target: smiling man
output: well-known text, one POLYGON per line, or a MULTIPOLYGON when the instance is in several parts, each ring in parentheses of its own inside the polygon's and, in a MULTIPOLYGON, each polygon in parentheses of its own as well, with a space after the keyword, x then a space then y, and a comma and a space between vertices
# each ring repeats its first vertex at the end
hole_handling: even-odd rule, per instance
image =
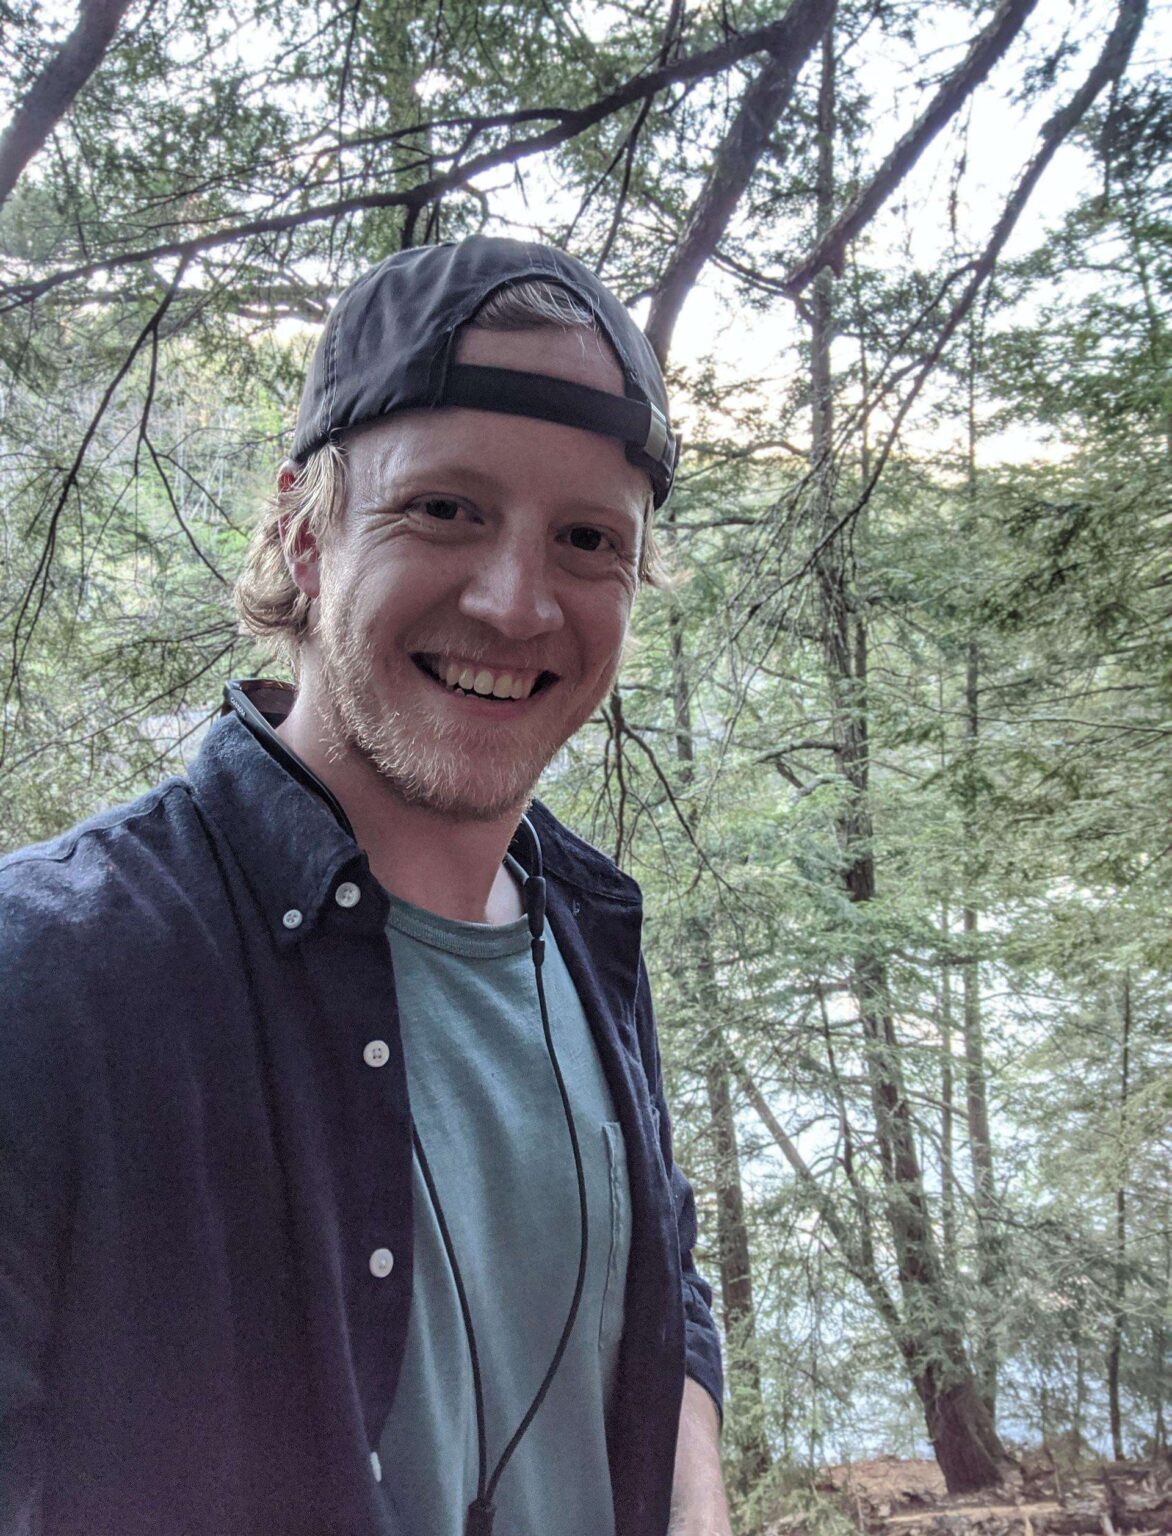
POLYGON ((245 624, 288 648, 298 684, 236 683, 190 775, 4 863, 5 987, 0 1038, 0 1532, 56 1536, 326 1536, 665 1536, 726 1536, 718 1452, 719 1355, 707 1289, 691 1265, 695 1207, 674 1161, 640 938, 638 888, 531 799, 540 772, 612 688, 638 586, 656 570, 650 517, 670 491, 676 451, 657 362, 624 309, 585 267, 549 248, 482 238, 395 255, 341 296, 310 368, 294 443, 237 592, 245 624))

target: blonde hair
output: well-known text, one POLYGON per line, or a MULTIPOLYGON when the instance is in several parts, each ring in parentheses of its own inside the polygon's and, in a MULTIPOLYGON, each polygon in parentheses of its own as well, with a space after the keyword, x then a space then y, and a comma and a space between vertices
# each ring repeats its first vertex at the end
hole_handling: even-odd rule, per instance
POLYGON ((346 470, 344 444, 330 441, 309 455, 303 464, 288 463, 282 470, 281 481, 288 479, 264 505, 252 536, 243 569, 234 587, 234 602, 244 630, 256 636, 280 640, 295 667, 299 645, 308 627, 310 600, 293 581, 288 562, 310 539, 319 544, 344 505, 346 470))
MULTIPOLYGON (((310 601, 291 578, 289 561, 311 539, 319 545, 344 508, 346 482, 345 440, 332 441, 308 455, 303 463, 287 463, 280 478, 289 480, 265 503, 253 533, 242 573, 235 584, 234 601, 244 630, 256 636, 281 640, 295 669, 299 648, 308 626, 310 601)), ((478 329, 502 331, 573 329, 592 332, 610 347, 593 313, 557 283, 534 280, 508 285, 490 296, 470 323, 478 329)), ((651 496, 647 497, 639 571, 639 581, 652 586, 665 586, 670 579, 653 531, 651 496)))

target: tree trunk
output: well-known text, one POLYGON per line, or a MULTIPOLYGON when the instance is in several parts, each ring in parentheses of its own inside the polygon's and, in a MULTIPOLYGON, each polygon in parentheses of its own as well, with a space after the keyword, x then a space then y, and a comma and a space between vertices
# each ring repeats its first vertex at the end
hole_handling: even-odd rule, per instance
POLYGON ((964 831, 967 887, 962 919, 967 955, 963 976, 963 1025, 967 1122, 977 1234, 978 1283, 977 1324, 977 1373, 982 1394, 991 1415, 995 1414, 997 1372, 996 1321, 999 1303, 1000 1250, 992 1147, 989 1125, 979 967, 976 956, 979 931, 979 914, 972 895, 975 873, 975 758, 979 740, 978 684, 979 654, 976 642, 970 642, 966 664, 966 757, 964 831))
POLYGON ((751 1264, 729 1073, 722 1055, 710 1054, 705 1073, 715 1156, 715 1179, 722 1319, 729 1350, 738 1367, 737 1406, 731 1433, 736 1450, 733 1474, 741 1492, 749 1492, 770 1469, 771 1458, 764 1432, 764 1405, 756 1347, 751 1264))
MULTIPOLYGON (((786 14, 759 73, 747 89, 653 295, 645 331, 661 366, 666 366, 676 320, 696 278, 717 247, 790 98, 800 69, 829 18, 835 0, 796 0, 786 14)), ((717 1207, 721 1301, 726 1334, 737 1357, 737 1407, 729 1427, 736 1452, 732 1477, 745 1492, 771 1467, 756 1347, 750 1252, 741 1183, 727 1044, 720 1027, 714 984, 713 942, 709 925, 699 917, 689 923, 690 949, 697 955, 702 1000, 709 1031, 704 1071, 712 1126, 717 1207)), ((680 605, 674 601, 669 616, 676 754, 683 784, 692 778, 694 756, 690 703, 691 692, 680 605)), ((670 536, 672 514, 669 508, 665 524, 670 536)))
POLYGON ((1084 1433, 1083 1429, 1086 1399, 1085 1362, 1085 1350, 1081 1317, 1076 1325, 1075 1346, 1075 1364, 1076 1368, 1074 1405, 1071 1424, 1072 1454, 1077 1461, 1083 1455, 1084 1433))
POLYGON ((723 1061, 714 1056, 706 1064, 706 1083, 716 1156, 716 1184, 722 1297, 726 1333, 738 1332, 747 1324, 751 1333, 753 1308, 750 1259, 733 1106, 728 1072, 723 1061))
MULTIPOLYGON (((943 1260, 950 1284, 955 1282, 957 1268, 955 1172, 954 1165, 954 1100, 953 1043, 954 1030, 951 968, 946 962, 941 969, 940 996, 941 1070, 940 1074, 941 1116, 940 1136, 941 1218, 943 1260)), ((947 950, 950 938, 948 904, 942 904, 941 925, 943 948, 947 950)))
MULTIPOLYGON (((914 1124, 904 1089, 884 959, 878 950, 861 947, 852 959, 851 982, 859 1011, 878 1151, 884 1180, 885 1210, 903 1302, 901 1350, 924 1411, 928 1432, 950 1492, 968 1491, 997 1482, 1005 1457, 973 1377, 932 1231, 916 1145, 914 1124)), ((821 547, 814 566, 820 601, 823 653, 830 689, 836 763, 847 790, 837 824, 843 886, 852 903, 865 907, 875 896, 873 833, 868 796, 868 634, 865 615, 854 605, 847 553, 841 540, 822 541, 835 524, 833 457, 833 388, 830 347, 833 330, 833 276, 826 268, 815 278, 811 310, 812 478, 815 486, 816 530, 821 547)), ((834 36, 830 29, 823 38, 818 113, 817 213, 820 231, 830 223, 834 194, 835 85, 834 36)))
POLYGON ((1166 1320, 1172 1307, 1172 1209, 1165 1199, 1163 1226, 1163 1293, 1152 1328, 1155 1393, 1152 1438, 1152 1459, 1168 1457, 1169 1445, 1165 1412, 1168 1375, 1168 1340, 1166 1320))
MULTIPOLYGON (((996 1412, 997 1364, 996 1326, 1000 1305, 1001 1255, 992 1145, 989 1126, 978 950, 979 920, 976 891, 979 868, 977 809, 979 794, 978 754, 980 746, 980 651, 975 637, 967 645, 965 677, 965 762, 963 780, 962 829, 965 891, 962 921, 967 959, 963 975, 963 1020, 967 1119, 977 1236, 978 1281, 976 1367, 980 1390, 992 1418, 996 1412)), ((970 326, 968 351, 967 454, 968 540, 972 548, 977 544, 979 514, 976 457, 977 430, 975 405, 976 331, 970 326)))
POLYGON ((1126 1183, 1129 1079, 1130 1075, 1131 997, 1130 974, 1125 972, 1121 1001, 1121 1048, 1119 1102, 1119 1159, 1115 1197, 1115 1237, 1114 1302, 1107 1354, 1107 1386, 1109 1419, 1113 1453, 1117 1461, 1124 1458, 1119 1379, 1123 1331, 1125 1322, 1127 1225, 1126 1218, 1126 1183))
MULTIPOLYGON (((765 1414, 756 1344, 750 1250, 742 1186, 727 1050, 720 1024, 720 1004, 716 989, 712 934, 708 923, 697 915, 689 920, 689 950, 697 956, 697 977, 707 1032, 705 1080, 711 1118, 722 1318, 731 1358, 736 1368, 737 1405, 730 1424, 733 1447, 732 1480, 738 1492, 747 1494, 772 1466, 765 1430, 765 1414)), ((691 781, 694 763, 689 679, 680 608, 675 602, 669 618, 676 753, 683 784, 691 781)))

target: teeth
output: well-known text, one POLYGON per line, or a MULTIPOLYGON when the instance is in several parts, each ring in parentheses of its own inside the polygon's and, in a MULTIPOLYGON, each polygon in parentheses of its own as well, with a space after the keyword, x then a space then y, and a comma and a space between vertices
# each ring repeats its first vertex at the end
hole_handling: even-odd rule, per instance
POLYGON ((437 661, 434 669, 449 688, 458 688, 465 692, 474 692, 480 696, 517 700, 525 699, 532 691, 533 683, 506 672, 495 674, 488 668, 474 669, 462 663, 453 661, 442 663, 437 661))

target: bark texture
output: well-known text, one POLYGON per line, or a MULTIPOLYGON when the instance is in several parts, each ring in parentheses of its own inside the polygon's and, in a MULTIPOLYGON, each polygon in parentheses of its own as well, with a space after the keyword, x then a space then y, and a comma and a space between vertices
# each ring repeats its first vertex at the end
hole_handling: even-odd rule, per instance
POLYGON ((82 0, 76 25, 56 54, 51 58, 20 101, 0 140, 0 207, 6 201, 27 164, 35 156, 102 61, 132 0, 82 0))
POLYGON ((1132 1006, 1130 975, 1125 975, 1120 999, 1121 1039, 1119 1087, 1119 1132, 1120 1154, 1115 1194, 1115 1235, 1114 1292, 1111 1325, 1107 1354, 1107 1382, 1109 1419, 1113 1453, 1117 1462, 1124 1458, 1123 1427, 1120 1392, 1120 1371, 1123 1335, 1126 1319, 1127 1265, 1127 1210, 1126 1177, 1131 1058, 1132 1006))
POLYGON ((745 92, 730 129, 717 152, 703 188, 689 214, 687 225, 657 286, 646 327, 647 336, 661 363, 665 361, 678 315, 697 278, 723 236, 779 120, 790 101, 799 72, 830 25, 835 0, 794 0, 759 74, 745 92))

